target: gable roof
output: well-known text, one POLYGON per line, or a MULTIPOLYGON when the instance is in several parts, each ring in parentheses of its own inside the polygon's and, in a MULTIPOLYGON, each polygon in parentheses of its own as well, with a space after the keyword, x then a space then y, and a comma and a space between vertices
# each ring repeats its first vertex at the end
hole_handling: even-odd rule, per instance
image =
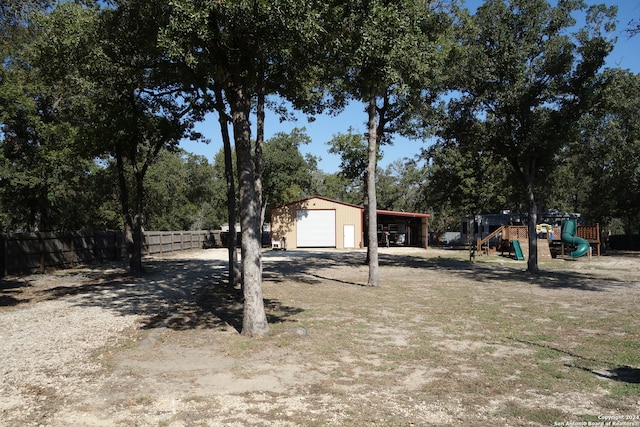
MULTIPOLYGON (((287 206, 301 203, 313 199, 318 199, 333 203, 342 205, 362 210, 364 211, 364 207, 360 205, 356 205, 316 195, 306 198, 291 202, 281 205, 273 207, 272 209, 275 209, 287 206)), ((383 215, 398 216, 420 218, 430 218, 431 214, 421 213, 415 213, 400 211, 380 210, 376 210, 376 214, 383 215)))
POLYGON ((283 207, 297 204, 313 199, 318 199, 326 201, 333 203, 351 207, 359 209, 365 209, 361 206, 347 203, 320 196, 313 196, 287 203, 281 205, 275 206, 271 209, 275 209, 283 207))

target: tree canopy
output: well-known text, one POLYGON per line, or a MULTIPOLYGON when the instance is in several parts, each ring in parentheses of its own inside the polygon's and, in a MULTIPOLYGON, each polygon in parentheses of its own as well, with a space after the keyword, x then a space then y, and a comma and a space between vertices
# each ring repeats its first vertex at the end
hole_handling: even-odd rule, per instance
POLYGON ((575 205, 576 210, 584 213, 595 222, 607 224, 614 218, 620 218, 624 225, 624 230, 626 234, 639 233, 640 179, 640 165, 638 158, 640 151, 640 127, 638 111, 640 111, 640 75, 631 73, 627 70, 609 69, 600 76, 601 83, 596 94, 598 101, 596 107, 581 118, 579 137, 568 147, 564 163, 573 178, 573 192, 567 196, 575 205))
POLYGON ((438 2, 415 0, 392 1, 350 1, 344 7, 342 28, 346 31, 342 40, 343 55, 338 57, 340 62, 344 64, 345 71, 337 80, 336 96, 364 103, 367 120, 367 163, 365 193, 365 201, 369 274, 368 285, 378 286, 377 221, 376 217, 377 203, 376 182, 377 158, 380 144, 390 142, 392 135, 400 130, 402 124, 411 122, 410 115, 417 110, 429 109, 442 87, 441 79, 453 40, 450 36, 451 19, 438 2))
POLYGON ((261 290, 261 225, 268 207, 315 194, 367 206, 370 285, 378 285, 376 208, 423 211, 433 214, 437 231, 454 229, 460 216, 506 209, 527 211, 530 229, 529 271, 537 271, 535 228, 537 211, 544 208, 580 209, 592 221, 608 222, 618 218, 628 233, 637 232, 639 223, 638 116, 640 93, 639 76, 626 70, 602 68, 611 47, 615 9, 574 0, 486 0, 473 15, 453 2, 414 0, 300 1, 294 0, 164 0, 153 2, 131 0, 60 2, 21 0, 0 4, 0 227, 4 230, 63 230, 87 228, 121 228, 127 232, 131 270, 141 270, 142 228, 215 228, 233 216, 231 207, 239 206, 242 234, 243 334, 260 336, 268 331, 261 290), (311 140, 301 128, 264 140, 265 108, 272 108, 286 120, 292 109, 311 115, 340 109, 348 102, 361 102, 368 132, 334 136, 329 151, 342 156, 341 172, 328 175, 317 169, 317 157, 301 155, 299 148, 311 140), (228 137, 227 151, 210 160, 178 151, 180 140, 201 138, 193 126, 213 110, 218 114, 222 137, 228 137), (416 158, 394 162, 384 170, 377 168, 382 146, 400 134, 421 140, 436 135, 429 148, 416 144, 416 158))
POLYGON ((576 20, 574 14, 586 8, 582 1, 562 0, 554 7, 545 0, 489 0, 478 9, 477 13, 466 21, 463 38, 464 55, 460 66, 457 89, 461 94, 449 103, 449 113, 452 119, 447 137, 455 139, 462 146, 473 146, 494 156, 496 162, 504 161, 509 165, 519 183, 527 207, 529 230, 529 252, 528 271, 538 271, 535 229, 538 207, 536 203, 536 178, 550 174, 557 154, 575 136, 576 124, 582 115, 592 107, 595 78, 612 46, 608 36, 616 8, 606 9, 601 6, 592 6, 585 12, 586 25, 572 33, 576 20))

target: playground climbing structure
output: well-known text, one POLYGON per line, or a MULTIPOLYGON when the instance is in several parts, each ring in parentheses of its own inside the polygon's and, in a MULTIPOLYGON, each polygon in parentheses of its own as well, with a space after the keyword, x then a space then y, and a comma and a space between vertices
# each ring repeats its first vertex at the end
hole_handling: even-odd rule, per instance
MULTIPOLYGON (((561 238, 562 242, 576 247, 575 250, 570 252, 571 258, 578 258, 587 254, 591 250, 589 242, 585 239, 577 236, 577 227, 576 220, 562 220, 561 233, 561 238)), ((563 253, 564 251, 564 245, 563 247, 563 253)))
MULTIPOLYGON (((551 249, 552 247, 559 257, 565 258, 569 256, 573 259, 591 253, 592 246, 596 255, 600 257, 600 225, 588 226, 576 225, 575 220, 568 220, 573 221, 564 232, 567 238, 563 240, 563 226, 554 226, 546 233, 539 236, 538 241, 538 258, 551 258, 551 249), (574 251, 573 246, 579 246, 574 251)), ((517 259, 521 257, 525 259, 528 257, 528 233, 527 226, 502 226, 483 238, 477 238, 471 248, 473 256, 489 255, 497 251, 511 253, 516 252, 517 259), (520 249, 520 254, 517 253, 516 247, 520 249)))

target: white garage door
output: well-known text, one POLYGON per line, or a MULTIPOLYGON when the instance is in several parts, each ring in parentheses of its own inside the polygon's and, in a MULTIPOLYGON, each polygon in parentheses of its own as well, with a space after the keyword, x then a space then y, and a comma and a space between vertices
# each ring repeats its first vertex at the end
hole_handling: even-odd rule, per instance
POLYGON ((296 219, 297 241, 297 247, 336 247, 336 227, 335 210, 298 210, 296 219))

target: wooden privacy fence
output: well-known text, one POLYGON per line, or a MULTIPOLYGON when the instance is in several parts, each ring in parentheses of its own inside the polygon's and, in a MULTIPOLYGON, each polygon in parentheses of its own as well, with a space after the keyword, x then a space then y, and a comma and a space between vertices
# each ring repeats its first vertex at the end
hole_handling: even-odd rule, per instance
MULTIPOLYGON (((72 265, 126 259, 126 245, 123 231, 83 231, 81 232, 46 232, 24 233, 0 233, 0 276, 5 276, 11 274, 25 274, 44 271, 48 268, 64 268, 72 265)), ((144 231, 143 255, 150 255, 202 248, 209 231, 198 230, 198 231, 144 231)))
POLYGON ((203 248, 203 243, 211 233, 209 231, 199 230, 197 231, 144 231, 145 242, 143 250, 144 255, 152 255, 187 250, 203 248))

